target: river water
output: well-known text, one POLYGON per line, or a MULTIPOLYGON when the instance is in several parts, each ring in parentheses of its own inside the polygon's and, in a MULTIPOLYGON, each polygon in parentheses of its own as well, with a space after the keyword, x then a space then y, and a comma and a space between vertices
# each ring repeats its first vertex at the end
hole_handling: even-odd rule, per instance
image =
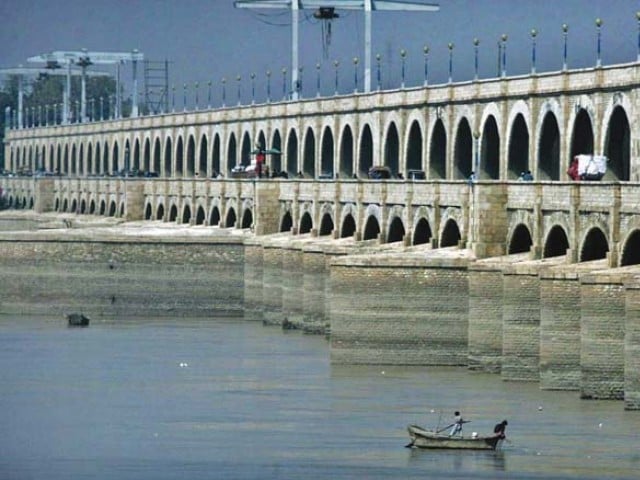
POLYGON ((624 412, 622 402, 579 400, 577 392, 541 392, 536 384, 503 382, 495 375, 473 373, 458 368, 350 367, 329 365, 329 343, 323 338, 236 319, 192 320, 130 320, 95 322, 88 328, 67 328, 62 319, 1 318, 0 323, 0 479, 154 479, 566 479, 638 479, 640 470, 640 412, 624 412), (455 408, 471 421, 464 430, 486 433, 501 419, 509 419, 508 442, 500 452, 444 452, 407 449, 406 424, 416 423, 429 427, 448 424, 455 408))

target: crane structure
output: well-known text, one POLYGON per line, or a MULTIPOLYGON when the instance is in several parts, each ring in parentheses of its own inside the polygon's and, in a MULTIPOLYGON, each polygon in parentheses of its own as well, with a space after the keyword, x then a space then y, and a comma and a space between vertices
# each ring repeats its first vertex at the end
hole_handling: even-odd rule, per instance
POLYGON ((435 4, 412 1, 378 0, 235 0, 233 5, 237 8, 254 9, 290 9, 292 14, 292 65, 291 72, 292 98, 297 100, 299 87, 298 77, 299 65, 298 61, 299 53, 298 45, 299 41, 298 29, 299 19, 299 9, 315 9, 320 12, 318 18, 324 18, 324 12, 330 12, 335 19, 332 8, 347 10, 363 10, 365 22, 364 55, 364 91, 368 93, 371 89, 371 47, 372 25, 372 11, 416 11, 431 12, 439 10, 439 5, 435 4))
POLYGON ((69 76, 85 75, 94 77, 103 76, 109 76, 110 74, 106 72, 95 71, 93 72, 83 72, 82 69, 73 68, 64 72, 60 70, 55 70, 44 68, 25 67, 20 65, 21 66, 0 69, 0 75, 12 75, 18 77, 18 97, 17 120, 18 128, 23 128, 23 118, 24 79, 27 78, 43 75, 71 75, 69 76))
MULTIPOLYGON (((133 78, 132 109, 131 116, 138 117, 137 88, 137 62, 144 60, 144 55, 136 49, 131 52, 94 52, 83 49, 79 51, 55 51, 27 58, 27 62, 42 63, 48 68, 53 70, 65 67, 69 73, 73 65, 79 66, 82 72, 81 93, 81 117, 84 122, 86 118, 86 70, 90 65, 97 64, 116 65, 116 104, 115 108, 116 118, 121 118, 122 97, 120 86, 120 66, 128 61, 132 62, 133 78)), ((68 123, 70 115, 71 76, 68 72, 65 95, 62 96, 64 101, 63 114, 63 122, 68 123)))

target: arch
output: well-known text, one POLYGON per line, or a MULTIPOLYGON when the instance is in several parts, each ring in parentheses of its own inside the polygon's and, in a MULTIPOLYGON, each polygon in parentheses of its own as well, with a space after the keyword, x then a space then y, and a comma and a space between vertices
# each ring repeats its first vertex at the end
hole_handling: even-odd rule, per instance
POLYGON ((472 135, 470 126, 468 120, 464 117, 462 117, 458 125, 458 126, 455 138, 454 161, 454 171, 455 179, 464 179, 468 177, 473 170, 472 159, 472 135))
MULTIPOLYGON (((110 150, 109 147, 108 142, 105 142, 104 144, 102 162, 101 161, 100 171, 101 173, 106 174, 110 173, 110 166, 109 168, 110 162, 109 154, 110 150)), ((59 166, 58 167, 58 171, 60 171, 59 166)))
POLYGON ((195 223, 197 225, 203 225, 205 221, 206 216, 204 208, 201 205, 197 207, 195 223))
POLYGON ((552 257, 565 255, 569 245, 568 238, 563 227, 559 225, 554 225, 548 233, 543 250, 543 258, 547 258, 552 257))
POLYGON ((147 138, 144 143, 143 154, 143 160, 142 171, 147 172, 152 171, 151 158, 151 143, 149 138, 147 138))
POLYGON ((182 136, 179 136, 176 145, 174 177, 178 178, 182 178, 184 174, 184 149, 182 136))
POLYGON ((232 206, 228 211, 226 216, 225 223, 225 227, 230 228, 235 228, 236 223, 237 219, 234 208, 232 206))
POLYGON ((404 225, 401 218, 396 215, 391 222, 389 226, 387 237, 387 241, 390 243, 402 241, 405 235, 405 230, 404 225))
POLYGON ((522 172, 529 170, 529 133, 525 119, 522 113, 518 113, 515 118, 512 124, 509 140, 508 155, 508 168, 507 175, 508 179, 516 179, 520 176, 522 172))
POLYGON ((154 143, 153 156, 153 171, 160 175, 161 171, 161 148, 160 139, 158 138, 157 137, 154 143))
POLYGON ((105 215, 106 213, 106 204, 105 200, 102 200, 100 203, 99 214, 101 215, 105 215))
POLYGON ((175 222, 177 218, 178 214, 178 209, 176 205, 174 204, 172 205, 171 205, 169 213, 169 222, 175 222))
POLYGON ((621 258, 620 262, 620 266, 636 265, 640 264, 640 230, 636 229, 629 235, 623 245, 621 258))
POLYGON ((375 215, 369 215, 366 222, 364 231, 363 240, 377 239, 381 232, 380 226, 378 220, 375 215))
POLYGON ((96 205, 95 200, 91 200, 90 204, 89 205, 89 212, 87 212, 91 215, 94 215, 96 211, 96 205))
MULTIPOLYGON (((227 173, 231 172, 232 169, 236 166, 236 162, 237 148, 235 134, 232 132, 229 137, 227 148, 227 160, 226 164, 227 168, 227 173)), ((235 216, 235 211, 234 214, 235 216)))
POLYGON ((532 238, 529 230, 527 226, 523 224, 518 224, 514 230, 513 234, 509 242, 508 249, 508 254, 515 254, 520 253, 529 252, 533 244, 532 238))
POLYGON ((132 170, 137 173, 140 169, 141 164, 140 159, 141 155, 140 154, 140 146, 139 139, 136 138, 134 143, 133 154, 133 159, 132 164, 128 168, 132 170))
POLYGON ((606 258, 606 255, 609 250, 607 238, 601 229, 597 227, 592 227, 587 233, 583 242, 580 254, 580 261, 582 262, 606 258))
POLYGON ((165 177, 169 178, 172 174, 172 165, 173 161, 172 148, 172 141, 170 137, 167 137, 165 141, 164 169, 163 173, 165 177))
POLYGON ((111 164, 109 167, 109 172, 114 173, 118 172, 120 169, 119 164, 120 160, 119 155, 119 146, 116 140, 113 145, 112 150, 111 164))
POLYGON ((312 128, 310 126, 306 132, 304 141, 303 160, 303 165, 302 172, 306 177, 315 178, 315 136, 312 128))
POLYGON ((352 178, 354 171, 354 155, 353 132, 348 124, 343 130, 341 139, 339 161, 338 171, 341 178, 352 178))
POLYGON ((334 223, 332 217, 330 213, 325 213, 322 217, 320 226, 319 235, 322 236, 330 235, 334 229, 334 223))
POLYGON ((486 119, 483 128, 482 134, 480 172, 477 172, 480 178, 486 178, 494 180, 499 179, 500 173, 500 137, 496 120, 493 115, 489 115, 486 119))
POLYGON ((251 164, 251 154, 252 146, 250 137, 248 132, 245 132, 242 138, 241 148, 241 152, 240 165, 247 166, 251 164))
POLYGON ((115 200, 110 201, 108 216, 111 217, 115 217, 117 210, 117 206, 115 200))
POLYGON ((246 208, 244 211, 242 216, 241 227, 243 229, 251 228, 253 225, 253 216, 251 208, 246 208))
POLYGON ((604 178, 606 180, 613 180, 626 181, 630 180, 630 161, 631 157, 630 126, 628 118, 624 108, 620 106, 616 106, 613 110, 606 129, 604 153, 608 158, 607 171, 604 178))
POLYGON ((83 198, 80 202, 79 213, 81 214, 85 214, 86 212, 86 200, 84 199, 83 198))
POLYGON ((196 172, 196 176, 205 177, 207 176, 207 165, 208 139, 206 135, 207 134, 203 134, 200 143, 200 149, 198 166, 196 172))
POLYGON ((150 203, 148 203, 145 208, 145 212, 144 217, 145 220, 151 220, 152 218, 152 208, 150 203))
POLYGON ((427 219, 423 217, 419 219, 414 229, 413 241, 413 245, 425 244, 430 243, 432 236, 432 232, 429 223, 427 219))
POLYGON ((291 214, 289 211, 286 211, 283 216, 280 223, 280 232, 290 232, 293 226, 293 222, 291 214))
POLYGON ((538 171, 537 173, 541 180, 560 180, 560 132, 557 120, 555 114, 551 111, 547 111, 543 119, 539 140, 538 157, 538 171))
MULTIPOLYGON (((69 211, 72 213, 76 213, 77 211, 77 203, 76 199, 72 199, 71 204, 69 211)), ((23 207, 26 206, 26 198, 23 202, 23 207)))
POLYGON ((217 133, 214 137, 212 152, 212 176, 217 176, 217 174, 221 172, 221 144, 220 137, 217 133))
POLYGON ((439 242, 442 247, 457 246, 461 240, 461 236, 459 228, 456 221, 450 218, 446 222, 443 229, 440 242, 439 242))
POLYGON ((181 223, 185 224, 189 224, 191 220, 191 209, 189 205, 185 205, 183 209, 181 223))
POLYGON ((408 145, 407 143, 406 166, 407 170, 423 170, 422 152, 423 150, 423 139, 421 127, 418 121, 414 120, 411 125, 409 132, 408 145))
POLYGON ((291 129, 287 142, 287 151, 286 170, 289 175, 295 175, 298 171, 298 140, 296 132, 294 129, 291 129))
POLYGON ((218 226, 220 225, 221 217, 219 208, 216 206, 214 206, 211 211, 209 223, 209 225, 214 226, 218 226))
MULTIPOLYGON (((272 154, 268 157, 270 161, 269 164, 272 173, 279 173, 282 169, 282 158, 281 154, 272 154)), ((282 152, 282 141, 280 133, 278 130, 275 130, 272 139, 271 144, 271 148, 275 151, 282 152)))
POLYGON ((359 156, 358 167, 359 175, 365 178, 367 177, 369 170, 373 165, 373 139, 371 129, 368 124, 365 124, 362 131, 359 144, 359 156))
POLYGON ((193 177, 195 172, 195 140, 193 135, 189 135, 187 143, 186 167, 184 173, 184 177, 193 177))
POLYGON ((161 203, 160 203, 157 208, 156 213, 156 219, 159 220, 164 220, 165 211, 164 210, 164 205, 161 203))
POLYGON ((572 131, 571 146, 569 158, 572 158, 577 155, 584 154, 592 155, 594 152, 594 139, 593 128, 590 116, 587 110, 583 108, 580 108, 575 118, 572 131))
POLYGON ((333 134, 330 127, 326 126, 323 132, 321 145, 320 160, 321 164, 320 173, 322 176, 326 176, 330 178, 334 178, 334 141, 333 134))
POLYGON ((391 122, 387 128, 386 137, 384 145, 384 165, 390 168, 392 176, 397 176, 399 169, 399 137, 397 128, 394 122, 391 122))
POLYGON ((436 121, 432 131, 430 145, 429 172, 429 179, 446 179, 446 160, 447 138, 446 131, 442 120, 438 118, 436 121))
POLYGON ((356 224, 353 214, 349 213, 344 216, 342 223, 340 234, 340 237, 343 238, 353 237, 356 231, 356 224))
POLYGON ((299 232, 301 234, 309 233, 312 230, 313 226, 313 221, 311 216, 309 212, 305 212, 302 216, 300 221, 299 232))

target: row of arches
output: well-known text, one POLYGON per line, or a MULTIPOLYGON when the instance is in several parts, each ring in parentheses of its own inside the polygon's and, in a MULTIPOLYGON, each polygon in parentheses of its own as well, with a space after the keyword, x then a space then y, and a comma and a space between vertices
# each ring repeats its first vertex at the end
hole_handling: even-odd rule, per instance
POLYGON ((605 111, 599 111, 588 96, 573 99, 573 108, 568 118, 559 100, 547 99, 534 113, 534 105, 523 100, 516 101, 506 116, 496 103, 487 104, 479 118, 470 107, 450 105, 411 110, 401 115, 397 112, 376 116, 370 113, 353 116, 302 119, 300 124, 287 126, 282 119, 267 120, 253 124, 207 125, 197 128, 150 132, 144 138, 115 136, 97 141, 80 139, 33 145, 27 142, 11 142, 11 164, 16 171, 22 168, 43 169, 69 175, 110 175, 121 171, 148 172, 167 178, 185 178, 226 175, 237 165, 249 165, 258 146, 282 153, 268 155, 267 162, 272 172, 302 173, 307 178, 348 178, 365 176, 371 165, 386 165, 395 175, 410 170, 423 170, 428 180, 464 179, 474 170, 481 179, 514 180, 525 170, 531 170, 539 180, 562 180, 570 158, 578 154, 605 154, 610 160, 606 179, 625 181, 631 178, 630 102, 623 94, 611 95, 605 111))

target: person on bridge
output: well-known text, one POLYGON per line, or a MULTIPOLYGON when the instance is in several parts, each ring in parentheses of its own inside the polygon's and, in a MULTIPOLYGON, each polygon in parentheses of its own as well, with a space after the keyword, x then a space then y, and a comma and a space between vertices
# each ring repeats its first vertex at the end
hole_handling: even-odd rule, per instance
POLYGON ((258 149, 256 156, 256 174, 258 178, 262 178, 262 171, 266 156, 265 155, 265 151, 262 147, 261 144, 256 144, 256 148, 258 149))
POLYGON ((574 157, 567 171, 567 173, 572 180, 576 181, 580 180, 579 167, 578 157, 574 157))

